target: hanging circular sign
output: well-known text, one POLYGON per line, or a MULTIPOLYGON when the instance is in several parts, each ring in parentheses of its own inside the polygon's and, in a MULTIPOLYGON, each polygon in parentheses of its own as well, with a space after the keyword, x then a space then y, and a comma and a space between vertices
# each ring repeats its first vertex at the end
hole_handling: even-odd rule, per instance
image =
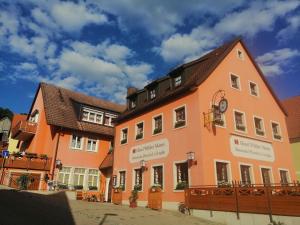
POLYGON ((219 103, 218 108, 219 106, 219 110, 222 114, 223 113, 227 110, 228 106, 228 102, 227 99, 223 98, 222 98, 219 103))

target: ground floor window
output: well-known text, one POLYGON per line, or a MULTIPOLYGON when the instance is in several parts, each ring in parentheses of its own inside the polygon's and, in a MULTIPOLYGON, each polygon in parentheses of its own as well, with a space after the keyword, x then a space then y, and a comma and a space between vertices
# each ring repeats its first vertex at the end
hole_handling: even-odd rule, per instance
POLYGON ((71 172, 71 168, 69 167, 61 167, 63 168, 59 171, 58 178, 58 182, 62 184, 68 184, 69 182, 69 180, 71 172))
POLYGON ((177 190, 181 190, 188 186, 189 182, 188 171, 188 163, 186 162, 182 163, 176 163, 176 188, 177 190))
POLYGON ((225 185, 229 183, 229 167, 228 163, 224 162, 216 162, 216 166, 217 180, 217 184, 220 185, 225 185))
POLYGON ((125 190, 126 178, 126 172, 124 171, 120 171, 119 174, 119 186, 124 190, 125 190))
POLYGON ((270 185, 271 183, 271 170, 268 168, 261 168, 261 171, 263 183, 265 185, 270 185))
POLYGON ((73 181, 73 185, 76 186, 83 186, 84 182, 85 170, 84 168, 75 168, 74 170, 73 181))
POLYGON ((240 165, 241 177, 242 184, 247 185, 252 183, 251 180, 251 166, 245 165, 240 165))
POLYGON ((287 185, 289 183, 289 179, 288 172, 287 170, 279 170, 280 174, 280 183, 284 185, 287 185))
POLYGON ((160 185, 162 189, 163 187, 163 166, 154 166, 153 169, 153 184, 156 185, 160 185))
POLYGON ((142 181, 143 183, 142 174, 142 169, 135 169, 134 172, 135 174, 134 185, 137 190, 142 190, 142 181))
POLYGON ((88 186, 90 190, 91 188, 92 187, 98 187, 98 170, 96 169, 89 169, 88 172, 88 186))

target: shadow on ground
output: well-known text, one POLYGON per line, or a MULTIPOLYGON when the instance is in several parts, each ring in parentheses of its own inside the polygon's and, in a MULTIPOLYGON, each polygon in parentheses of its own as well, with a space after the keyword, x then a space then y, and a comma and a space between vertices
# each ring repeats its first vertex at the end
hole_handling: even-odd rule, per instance
POLYGON ((13 190, 0 190, 0 225, 75 225, 74 221, 67 198, 64 192, 60 192, 53 194, 49 195, 45 195, 26 192, 21 192, 13 190))

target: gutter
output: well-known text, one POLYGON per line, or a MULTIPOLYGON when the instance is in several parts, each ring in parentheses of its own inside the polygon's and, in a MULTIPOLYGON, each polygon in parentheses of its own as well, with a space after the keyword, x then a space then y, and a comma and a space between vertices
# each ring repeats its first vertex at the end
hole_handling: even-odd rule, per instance
POLYGON ((52 168, 50 173, 51 179, 52 180, 54 180, 54 174, 56 166, 57 153, 58 151, 59 144, 62 128, 63 127, 58 128, 61 129, 58 132, 58 136, 57 140, 54 154, 52 163, 51 168, 52 168))

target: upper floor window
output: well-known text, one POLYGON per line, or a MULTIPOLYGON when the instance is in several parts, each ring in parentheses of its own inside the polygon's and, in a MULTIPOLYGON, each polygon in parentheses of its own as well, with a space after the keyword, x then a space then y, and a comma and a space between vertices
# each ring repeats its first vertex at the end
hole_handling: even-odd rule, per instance
POLYGON ((121 144, 123 144, 127 143, 128 137, 128 128, 125 128, 121 130, 121 144))
POLYGON ((87 108, 83 108, 82 113, 82 120, 84 121, 100 124, 104 123, 103 122, 103 112, 87 108))
POLYGON ((271 122, 273 137, 273 138, 277 140, 281 140, 282 139, 280 125, 279 127, 279 123, 273 122, 271 122))
POLYGON ((182 81, 182 76, 180 75, 174 78, 174 87, 177 87, 181 85, 182 81))
POLYGON ((130 99, 129 104, 130 109, 132 109, 136 108, 137 101, 136 98, 137 97, 130 99))
POLYGON ((264 136, 265 134, 264 124, 262 119, 257 117, 254 117, 255 132, 257 135, 264 136))
POLYGON ((73 135, 72 134, 71 144, 71 148, 74 149, 82 149, 83 138, 81 136, 73 135))
POLYGON ((88 139, 87 144, 87 151, 90 151, 97 152, 97 140, 92 139, 88 139))
POLYGON ((238 76, 233 74, 230 75, 231 87, 239 90, 240 90, 240 80, 238 76))
POLYGON ((245 115, 243 112, 234 111, 234 115, 235 125, 236 130, 245 132, 246 130, 245 115))
POLYGON ((117 118, 117 116, 112 114, 108 114, 106 113, 104 117, 104 125, 109 126, 114 126, 113 121, 113 119, 117 118))
POLYGON ((30 122, 37 123, 39 118, 39 111, 37 110, 35 110, 30 116, 29 120, 30 122))
POLYGON ((153 119, 153 134, 157 134, 162 132, 162 115, 157 115, 159 116, 155 116, 153 119))
POLYGON ((150 98, 151 100, 155 98, 156 98, 156 89, 152 89, 151 91, 150 89, 150 98))
POLYGON ((250 92, 250 94, 254 96, 258 96, 258 88, 257 84, 253 82, 249 82, 250 92))
POLYGON ((185 106, 183 106, 174 110, 174 127, 176 128, 181 127, 186 125, 186 110, 185 106))
POLYGON ((143 138, 144 130, 144 124, 142 121, 140 124, 139 122, 136 126, 136 140, 141 139, 143 138))
POLYGON ((237 52, 237 57, 242 60, 244 60, 244 55, 243 51, 242 51, 238 49, 237 52))

